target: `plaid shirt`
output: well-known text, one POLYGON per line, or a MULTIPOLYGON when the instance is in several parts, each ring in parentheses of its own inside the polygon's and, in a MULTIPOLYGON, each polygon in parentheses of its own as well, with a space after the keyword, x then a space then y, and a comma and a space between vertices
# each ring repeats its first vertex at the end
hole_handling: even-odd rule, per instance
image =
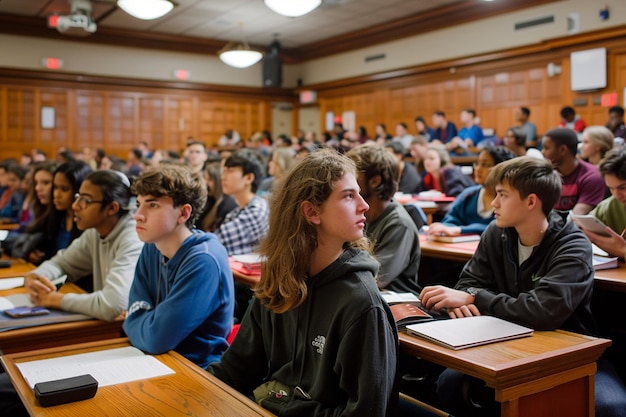
POLYGON ((252 253, 256 251, 260 242, 267 234, 269 227, 268 219, 269 215, 269 207, 267 201, 260 197, 256 196, 242 209, 238 207, 227 214, 221 225, 215 232, 219 239, 228 251, 229 256, 252 253))

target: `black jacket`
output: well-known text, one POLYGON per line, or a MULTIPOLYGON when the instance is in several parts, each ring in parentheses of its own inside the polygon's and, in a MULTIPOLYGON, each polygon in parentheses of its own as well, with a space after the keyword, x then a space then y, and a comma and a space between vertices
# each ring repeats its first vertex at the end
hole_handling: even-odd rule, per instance
POLYGON ((309 294, 302 305, 281 315, 266 309, 256 297, 249 308, 233 343, 223 356, 221 362, 210 365, 209 371, 244 394, 249 395, 255 387, 265 382, 275 380, 287 385, 293 394, 271 402, 263 401, 262 405, 280 416, 386 416, 394 405, 394 382, 396 370, 398 340, 396 326, 388 306, 382 299, 374 279, 378 265, 366 252, 349 249, 318 275, 310 278, 309 294), (310 396, 294 393, 296 386, 310 396))
POLYGON ((476 294, 475 304, 482 313, 515 322, 537 330, 563 329, 585 334, 594 334, 595 326, 590 307, 594 277, 591 244, 582 231, 574 224, 564 222, 564 213, 551 212, 549 227, 539 245, 535 247, 530 257, 518 267, 518 235, 514 228, 498 228, 494 221, 488 226, 472 259, 465 265, 456 288, 462 290, 472 287, 485 289, 476 294))

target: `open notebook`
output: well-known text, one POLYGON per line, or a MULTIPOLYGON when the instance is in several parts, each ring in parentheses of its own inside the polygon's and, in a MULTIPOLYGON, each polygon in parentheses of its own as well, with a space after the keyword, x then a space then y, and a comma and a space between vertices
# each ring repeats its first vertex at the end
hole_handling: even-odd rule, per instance
POLYGON ((449 348, 457 350, 501 341, 529 336, 533 333, 532 329, 491 316, 475 316, 465 318, 436 321, 407 325, 407 329, 408 333, 413 334, 449 348))

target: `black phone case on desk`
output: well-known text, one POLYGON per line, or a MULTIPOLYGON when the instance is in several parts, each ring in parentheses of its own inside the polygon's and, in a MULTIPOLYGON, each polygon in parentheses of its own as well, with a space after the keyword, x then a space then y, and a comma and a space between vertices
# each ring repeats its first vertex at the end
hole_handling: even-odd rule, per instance
POLYGON ((90 374, 80 375, 80 376, 38 383, 34 387, 35 396, 42 407, 46 407, 89 399, 94 397, 97 391, 98 383, 90 374))

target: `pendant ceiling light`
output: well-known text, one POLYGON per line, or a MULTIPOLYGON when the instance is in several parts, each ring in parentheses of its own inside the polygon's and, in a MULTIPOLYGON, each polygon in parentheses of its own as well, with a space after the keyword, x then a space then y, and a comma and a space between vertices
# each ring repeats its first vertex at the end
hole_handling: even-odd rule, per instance
POLYGON ((243 33, 243 24, 240 24, 242 38, 242 42, 229 42, 224 48, 218 52, 219 58, 225 63, 230 66, 238 68, 246 68, 255 64, 260 61, 263 56, 261 52, 250 48, 243 33))
POLYGON ((322 1, 320 0, 264 0, 265 5, 275 12, 282 15, 290 17, 296 17, 304 15, 312 11, 320 5, 322 1))
POLYGON ((173 9, 174 5, 171 1, 167 0, 118 0, 117 5, 127 13, 136 18, 144 20, 151 20, 159 18, 170 12, 173 9))

